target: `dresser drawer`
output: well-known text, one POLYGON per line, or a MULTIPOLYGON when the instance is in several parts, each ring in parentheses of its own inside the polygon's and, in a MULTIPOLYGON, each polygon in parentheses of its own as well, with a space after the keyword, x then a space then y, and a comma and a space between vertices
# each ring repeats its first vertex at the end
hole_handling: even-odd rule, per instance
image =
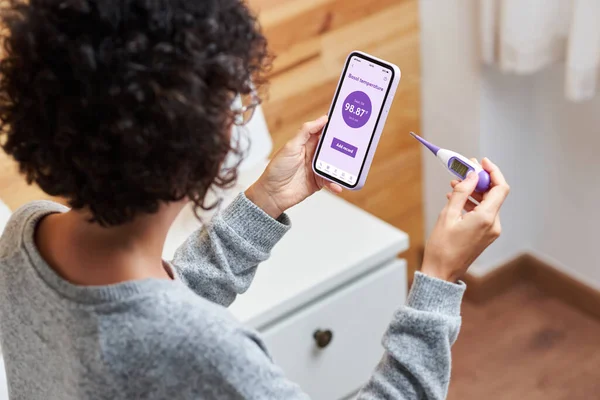
POLYGON ((381 340, 395 310, 404 303, 406 295, 406 264, 404 260, 396 260, 383 267, 379 268, 346 286, 322 298, 275 324, 263 330, 262 336, 276 363, 282 367, 287 377, 297 383, 315 400, 327 400, 340 399, 353 393, 365 383, 378 363, 383 353, 381 340))

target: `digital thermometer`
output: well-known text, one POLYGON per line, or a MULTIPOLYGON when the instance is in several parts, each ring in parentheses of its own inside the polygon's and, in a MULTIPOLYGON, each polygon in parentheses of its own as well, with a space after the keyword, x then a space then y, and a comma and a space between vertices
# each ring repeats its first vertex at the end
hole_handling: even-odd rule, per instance
POLYGON ((475 190, 476 192, 483 193, 490 189, 490 175, 479 165, 458 153, 436 146, 412 132, 410 132, 412 136, 420 142, 432 152, 436 155, 438 159, 442 162, 449 172, 459 178, 461 181, 465 179, 469 172, 473 171, 478 174, 479 180, 475 190))

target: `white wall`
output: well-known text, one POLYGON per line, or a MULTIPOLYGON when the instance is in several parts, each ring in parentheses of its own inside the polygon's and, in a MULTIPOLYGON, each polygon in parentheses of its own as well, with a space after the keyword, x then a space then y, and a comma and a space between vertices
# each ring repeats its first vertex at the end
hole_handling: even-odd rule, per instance
MULTIPOLYGON (((527 198, 525 177, 511 170, 520 148, 514 138, 519 138, 530 130, 531 105, 526 95, 534 85, 528 80, 513 80, 492 71, 485 71, 481 66, 478 50, 477 11, 473 0, 420 0, 422 76, 422 132, 425 137, 440 146, 452 149, 470 157, 482 158, 486 156, 501 165, 514 190, 503 211, 504 234, 475 264, 471 271, 480 274, 520 253, 531 244, 529 240, 531 225, 525 222, 526 211, 520 206, 527 198)), ((425 184, 424 188, 426 233, 430 233, 436 221, 438 213, 446 203, 445 195, 450 189, 449 185, 450 177, 432 154, 424 149, 423 154, 425 184)))
POLYGON ((479 133, 480 141, 479 155, 488 157, 501 168, 512 189, 511 194, 504 205, 501 214, 503 226, 503 234, 477 261, 473 269, 475 273, 481 274, 532 247, 533 225, 531 195, 533 188, 530 181, 538 179, 533 172, 525 166, 531 156, 531 149, 534 148, 533 139, 535 129, 532 116, 533 106, 532 101, 533 81, 528 78, 506 76, 492 69, 482 69, 482 79, 480 127, 479 133))
POLYGON ((600 234, 598 230, 600 226, 600 127, 600 95, 590 102, 576 104, 564 100, 563 86, 564 72, 563 67, 556 67, 536 76, 533 102, 534 106, 535 146, 530 163, 531 167, 540 178, 535 192, 535 226, 532 249, 575 277, 600 289, 600 234))
MULTIPOLYGON (((439 145, 451 148, 470 156, 487 156, 501 167, 512 187, 512 192, 502 211, 503 236, 481 256, 472 268, 474 274, 483 274, 525 251, 532 252, 586 284, 600 288, 600 258, 595 250, 600 235, 595 232, 600 221, 600 160, 593 158, 600 146, 600 97, 589 103, 575 104, 564 101, 562 67, 556 67, 532 77, 507 76, 491 68, 482 68, 478 56, 476 9, 472 0, 421 0, 423 84, 423 134, 439 145)), ((429 233, 445 200, 448 177, 432 155, 424 152, 425 173, 426 227, 429 233)))

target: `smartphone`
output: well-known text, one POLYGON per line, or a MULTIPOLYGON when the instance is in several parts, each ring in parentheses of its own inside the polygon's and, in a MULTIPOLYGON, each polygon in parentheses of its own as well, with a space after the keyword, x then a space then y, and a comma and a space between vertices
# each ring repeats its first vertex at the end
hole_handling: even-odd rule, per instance
POLYGON ((313 169, 316 174, 330 181, 335 182, 350 190, 359 190, 364 186, 371 164, 401 77, 401 72, 398 66, 359 51, 354 51, 347 58, 330 109, 328 122, 324 128, 313 161, 313 169))

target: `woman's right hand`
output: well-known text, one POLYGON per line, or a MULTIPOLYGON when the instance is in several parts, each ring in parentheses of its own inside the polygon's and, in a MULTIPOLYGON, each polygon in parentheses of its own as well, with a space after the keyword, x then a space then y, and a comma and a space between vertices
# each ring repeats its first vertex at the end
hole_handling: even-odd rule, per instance
POLYGON ((478 174, 472 173, 462 182, 451 182, 455 190, 448 195, 449 201, 441 213, 426 246, 421 272, 429 276, 452 282, 457 282, 480 254, 499 237, 501 230, 499 211, 509 193, 510 189, 499 168, 488 159, 484 158, 481 165, 490 175, 492 188, 482 195, 474 192, 478 179, 478 174), (481 203, 476 205, 469 201, 469 195, 481 203))

